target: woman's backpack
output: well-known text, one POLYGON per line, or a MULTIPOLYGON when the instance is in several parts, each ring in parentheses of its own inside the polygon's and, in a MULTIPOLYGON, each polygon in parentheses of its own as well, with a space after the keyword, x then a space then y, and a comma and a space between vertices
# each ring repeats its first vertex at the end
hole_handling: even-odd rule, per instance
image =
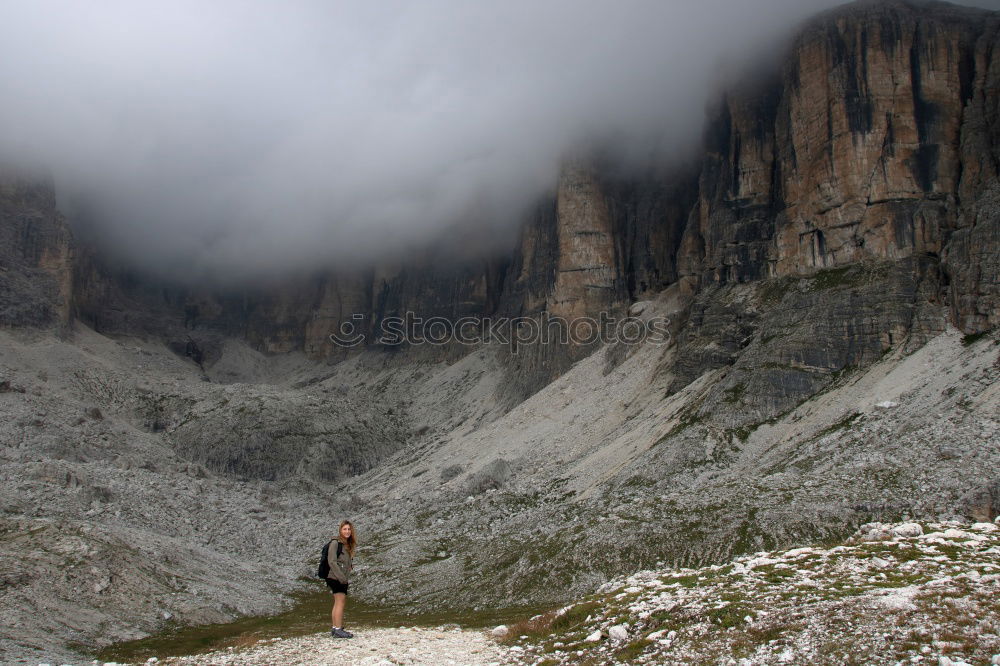
MULTIPOLYGON (((333 541, 331 540, 324 545, 321 552, 320 562, 317 574, 317 577, 321 579, 326 579, 328 576, 330 571, 330 567, 328 559, 330 545, 333 541)), ((337 543, 337 550, 336 557, 338 560, 343 548, 343 543, 339 541, 337 543)))

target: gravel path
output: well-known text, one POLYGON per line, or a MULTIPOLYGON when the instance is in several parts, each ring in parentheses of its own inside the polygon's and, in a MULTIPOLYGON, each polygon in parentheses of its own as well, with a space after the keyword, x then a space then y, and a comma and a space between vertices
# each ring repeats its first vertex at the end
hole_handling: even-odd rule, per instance
POLYGON ((166 664, 229 665, 327 665, 380 666, 430 664, 441 665, 483 666, 510 663, 511 656, 507 649, 488 639, 482 632, 470 630, 402 627, 390 629, 384 628, 358 629, 352 639, 334 639, 327 633, 316 634, 295 638, 264 641, 248 648, 236 649, 187 657, 174 657, 153 663, 166 664))

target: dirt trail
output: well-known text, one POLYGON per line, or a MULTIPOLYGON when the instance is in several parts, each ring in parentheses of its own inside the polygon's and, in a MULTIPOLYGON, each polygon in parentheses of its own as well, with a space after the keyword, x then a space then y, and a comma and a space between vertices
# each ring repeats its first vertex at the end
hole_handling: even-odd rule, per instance
POLYGON ((350 639, 334 639, 327 633, 284 639, 271 639, 246 648, 238 648, 195 656, 170 658, 152 663, 167 664, 224 665, 327 665, 378 666, 430 664, 439 665, 485 666, 517 663, 516 648, 513 652, 489 639, 483 632, 471 630, 436 628, 401 627, 361 629, 354 630, 355 636, 350 639))

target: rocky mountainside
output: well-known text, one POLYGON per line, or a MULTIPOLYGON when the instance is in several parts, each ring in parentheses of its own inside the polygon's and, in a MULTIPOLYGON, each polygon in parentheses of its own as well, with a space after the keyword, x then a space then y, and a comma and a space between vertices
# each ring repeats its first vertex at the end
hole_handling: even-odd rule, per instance
POLYGON ((853 661, 888 664, 935 663, 944 666, 1000 663, 997 593, 1000 582, 1000 527, 993 524, 875 524, 864 525, 848 542, 829 547, 805 547, 777 552, 757 552, 727 564, 695 569, 649 570, 612 580, 586 599, 517 625, 494 630, 512 644, 513 663, 574 664, 642 664, 719 663, 734 666, 800 663, 837 665, 853 661))
MULTIPOLYGON (((948 5, 899 2, 860 2, 817 17, 800 32, 778 71, 726 92, 713 112, 700 165, 639 178, 615 176, 590 159, 566 164, 552 198, 536 207, 511 255, 439 270, 434 257, 354 275, 321 274, 284 292, 245 294, 241 305, 216 294, 214 303, 198 303, 207 296, 184 291, 161 295, 191 329, 228 322, 230 332, 241 331, 264 351, 304 350, 319 357, 331 353, 316 322, 339 323, 347 313, 364 312, 372 322, 390 312, 413 310, 426 316, 534 312, 584 313, 635 300, 687 277, 698 286, 808 273, 869 259, 894 260, 918 255, 933 259, 953 321, 968 334, 996 325, 997 265, 977 248, 997 241, 996 223, 991 204, 997 177, 997 17, 990 12, 948 5), (273 320, 274 330, 254 328, 254 314, 273 320)), ((91 266, 78 275, 77 303, 81 317, 108 332, 139 329, 142 325, 108 316, 116 301, 103 283, 117 279, 91 266)), ((127 283, 114 286, 135 297, 142 293, 142 286, 127 283)))
POLYGON ((73 247, 71 233, 63 217, 56 209, 53 184, 36 175, 4 168, 0 172, 0 278, 0 327, 55 327, 63 333, 71 318, 70 304, 72 293, 73 247))
MULTIPOLYGON (((687 332, 713 349, 693 349, 683 380, 731 361, 755 315, 731 312, 741 323, 735 330, 715 330, 705 316, 717 288, 728 284, 782 277, 792 278, 864 263, 884 263, 898 289, 877 296, 878 340, 855 341, 867 317, 864 306, 841 325, 852 332, 824 331, 826 339, 841 337, 840 351, 823 360, 799 358, 797 362, 825 374, 867 361, 904 336, 915 345, 942 331, 946 320, 970 335, 996 326, 1000 309, 997 206, 998 130, 996 43, 999 17, 984 10, 898 1, 856 3, 817 17, 800 31, 777 71, 751 77, 722 95, 710 117, 702 159, 668 172, 624 175, 596 158, 567 161, 554 192, 526 218, 518 243, 507 254, 458 261, 431 250, 406 262, 351 273, 319 272, 279 283, 225 290, 164 285, 105 265, 94 252, 84 248, 61 283, 72 285, 74 315, 101 333, 163 336, 179 351, 194 341, 205 360, 217 359, 225 337, 238 337, 267 354, 299 350, 316 359, 341 360, 347 353, 327 337, 347 321, 356 322, 371 341, 384 318, 412 312, 422 317, 596 316, 601 312, 622 313, 629 304, 676 284, 691 298, 687 332)), ((511 361, 511 406, 546 384, 590 351, 570 345, 530 349, 511 361)), ((804 397, 816 386, 816 377, 781 380, 802 384, 804 397)))
POLYGON ((626 174, 595 157, 566 160, 555 191, 535 207, 507 255, 448 261, 432 250, 399 264, 349 273, 332 271, 240 288, 168 285, 114 266, 70 235, 49 183, 5 172, 0 187, 0 406, 3 410, 3 611, 16 619, 0 644, 4 661, 44 648, 73 659, 68 641, 81 650, 156 630, 166 621, 203 622, 276 609, 310 567, 332 517, 351 514, 363 536, 357 588, 366 599, 424 609, 441 604, 502 605, 564 601, 622 573, 666 562, 688 566, 718 563, 747 552, 842 536, 870 520, 992 518, 1000 511, 1000 363, 996 332, 1000 311, 998 15, 939 3, 860 2, 817 16, 791 42, 779 68, 728 90, 713 107, 700 159, 668 171, 626 174), (407 310, 424 317, 596 317, 601 313, 670 320, 666 344, 476 346, 339 348, 327 336, 359 313, 365 333, 407 310), (143 572, 132 578, 115 574, 123 565, 143 572), (596 565, 592 553, 616 544, 596 565), (247 573, 232 583, 233 565, 247 573))

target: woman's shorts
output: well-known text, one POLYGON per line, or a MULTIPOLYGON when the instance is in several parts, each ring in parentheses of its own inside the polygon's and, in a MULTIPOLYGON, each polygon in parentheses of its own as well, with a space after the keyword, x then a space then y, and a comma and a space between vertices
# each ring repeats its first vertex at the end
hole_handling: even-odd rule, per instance
POLYGON ((348 590, 349 583, 342 583, 335 579, 331 579, 327 578, 326 582, 332 593, 342 593, 347 594, 348 590))

